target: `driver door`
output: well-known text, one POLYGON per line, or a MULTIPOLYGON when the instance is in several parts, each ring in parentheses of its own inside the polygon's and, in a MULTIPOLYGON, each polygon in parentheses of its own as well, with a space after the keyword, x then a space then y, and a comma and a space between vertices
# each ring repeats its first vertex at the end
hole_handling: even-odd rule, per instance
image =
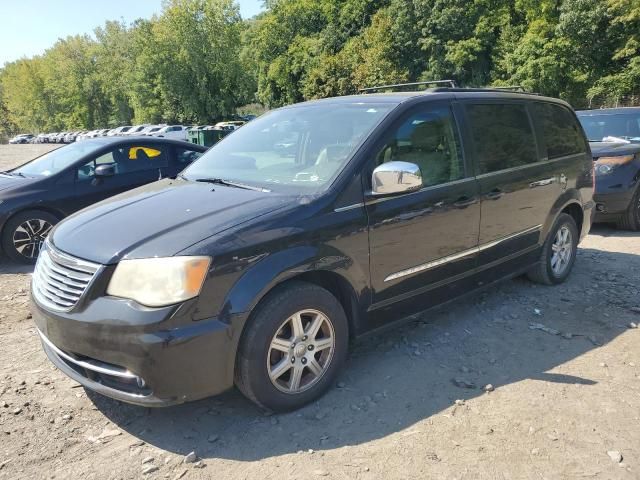
MULTIPOLYGON (((410 162, 420 167, 423 185, 421 190, 392 196, 370 197, 365 206, 369 218, 370 266, 374 308, 387 309, 400 300, 409 300, 419 310, 429 305, 414 301, 418 295, 438 287, 453 284, 475 268, 477 261, 477 250, 480 222, 480 201, 477 181, 465 166, 461 142, 451 106, 448 102, 430 102, 415 107, 398 120, 376 150, 374 167, 393 161, 410 162)), ((437 295, 424 295, 423 299, 437 303, 437 295)))
POLYGON ((157 180, 166 176, 168 167, 168 157, 165 147, 156 145, 128 144, 119 146, 91 160, 77 169, 75 188, 76 209, 78 210, 115 195, 157 180), (96 177, 95 172, 96 167, 104 164, 113 164, 115 168, 115 175, 107 177, 96 177))

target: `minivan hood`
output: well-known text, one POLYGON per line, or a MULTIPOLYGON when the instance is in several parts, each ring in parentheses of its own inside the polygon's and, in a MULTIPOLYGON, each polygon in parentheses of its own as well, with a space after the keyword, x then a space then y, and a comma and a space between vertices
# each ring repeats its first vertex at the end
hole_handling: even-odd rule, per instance
POLYGON ((167 179, 150 184, 113 197, 74 214, 56 226, 49 239, 56 248, 76 257, 102 264, 111 264, 125 258, 142 258, 171 256, 204 239, 240 224, 285 206, 290 202, 290 197, 281 195, 210 184, 167 179))

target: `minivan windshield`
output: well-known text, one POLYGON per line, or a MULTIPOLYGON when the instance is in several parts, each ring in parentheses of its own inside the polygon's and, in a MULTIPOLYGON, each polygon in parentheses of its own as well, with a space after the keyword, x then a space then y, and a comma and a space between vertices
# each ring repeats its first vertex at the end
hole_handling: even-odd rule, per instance
POLYGON ((85 155, 90 153, 105 145, 103 142, 88 140, 81 142, 77 142, 57 149, 43 155, 20 167, 13 170, 13 172, 22 174, 26 176, 50 176, 62 170, 71 165, 85 155))
POLYGON ((586 115, 581 115, 578 117, 590 142, 591 141, 601 142, 606 137, 617 137, 627 140, 640 142, 640 113, 616 113, 606 114, 602 114, 586 115))
POLYGON ((214 146, 182 173, 182 177, 192 181, 218 179, 279 192, 295 194, 315 194, 325 190, 344 167, 356 149, 369 133, 392 109, 395 105, 364 103, 347 104, 321 103, 280 109, 261 116, 235 131, 214 146))

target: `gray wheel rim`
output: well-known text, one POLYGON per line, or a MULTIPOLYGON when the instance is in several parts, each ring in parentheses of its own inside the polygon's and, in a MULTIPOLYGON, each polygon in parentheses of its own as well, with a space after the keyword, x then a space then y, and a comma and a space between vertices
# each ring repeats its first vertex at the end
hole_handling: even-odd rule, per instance
POLYGON ((30 259, 36 258, 39 254, 42 244, 52 228, 52 224, 46 220, 40 219, 28 219, 17 227, 13 234, 13 246, 20 255, 30 259))
POLYGON ((573 243, 571 230, 564 224, 556 233, 552 247, 552 255, 550 261, 550 265, 554 275, 559 276, 565 273, 570 264, 573 254, 573 243))
POLYGON ((271 341, 267 356, 267 372, 272 383, 277 389, 286 394, 297 394, 305 391, 316 385, 325 374, 331 363, 335 348, 335 335, 332 323, 326 315, 319 311, 311 309, 306 309, 297 312, 285 320, 281 325, 271 341))

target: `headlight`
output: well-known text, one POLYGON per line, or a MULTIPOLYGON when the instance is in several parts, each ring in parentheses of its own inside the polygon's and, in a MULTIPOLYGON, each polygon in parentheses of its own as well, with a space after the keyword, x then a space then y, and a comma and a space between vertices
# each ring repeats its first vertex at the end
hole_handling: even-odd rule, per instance
POLYGON ((604 175, 609 174, 613 170, 613 166, 608 164, 600 164, 596 163, 595 167, 595 171, 597 175, 604 175))
POLYGON ((195 297, 199 294, 211 262, 211 257, 169 257, 167 258, 158 258, 123 260, 118 264, 107 288, 108 295, 131 299, 143 305, 151 307, 159 307, 174 304, 195 297))
POLYGON ((621 156, 601 157, 596 160, 595 165, 595 170, 596 174, 601 175, 605 175, 611 173, 615 168, 617 166, 626 164, 632 161, 636 157, 633 155, 623 155, 621 156))

